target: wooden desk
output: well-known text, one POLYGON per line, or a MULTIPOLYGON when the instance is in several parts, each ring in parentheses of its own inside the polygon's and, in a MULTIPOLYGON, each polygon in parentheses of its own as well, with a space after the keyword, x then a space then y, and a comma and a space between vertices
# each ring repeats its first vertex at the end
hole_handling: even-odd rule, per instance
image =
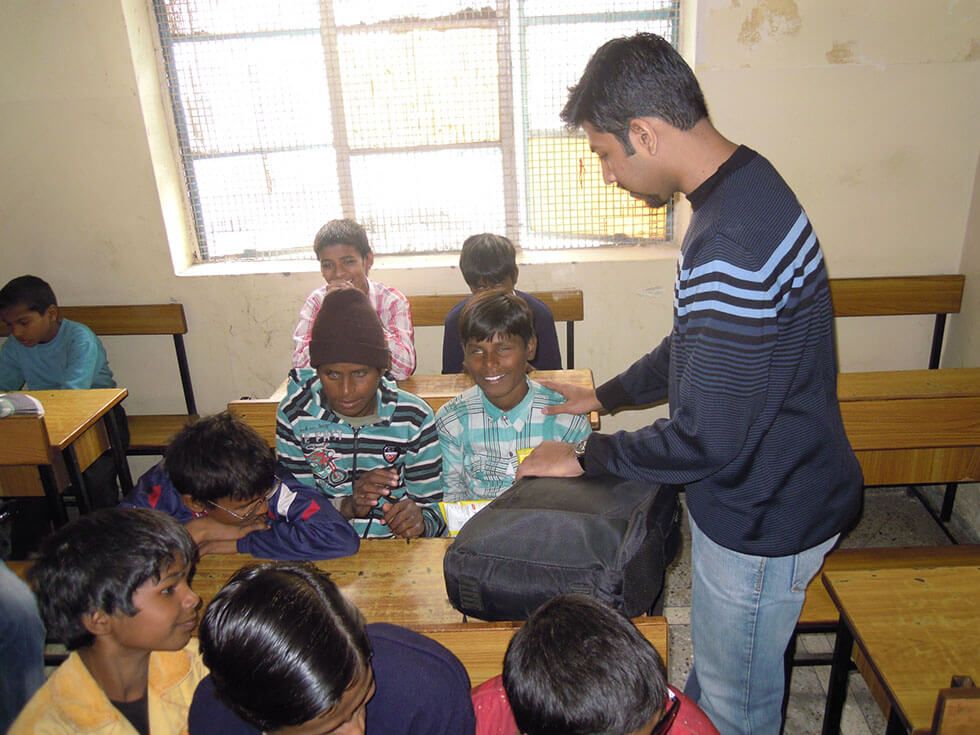
POLYGON ((952 675, 980 676, 980 629, 977 612, 980 608, 980 566, 973 567, 884 569, 872 571, 829 571, 822 574, 823 581, 840 614, 823 728, 824 735, 839 732, 852 649, 855 642, 868 664, 861 672, 870 685, 880 684, 890 706, 888 733, 917 732, 929 728, 938 691, 948 686, 952 675))
MULTIPOLYGON (((521 626, 522 622, 486 622, 469 619, 464 624, 462 615, 451 607, 446 594, 442 566, 443 556, 452 540, 440 538, 406 541, 386 539, 364 540, 358 554, 346 558, 316 562, 316 566, 328 572, 346 597, 358 606, 368 622, 389 622, 409 627, 442 643, 458 657, 466 669, 474 685, 500 673, 506 648, 513 633, 521 626)), ((206 606, 231 576, 242 566, 260 561, 247 554, 207 555, 199 562, 192 586, 206 606)), ((668 623, 662 616, 644 616, 633 620, 639 630, 659 651, 666 665, 668 661, 668 623)), ((7 563, 15 573, 24 579, 32 561, 12 561, 7 563)))
POLYGON ((854 373, 842 373, 838 380, 838 396, 847 435, 862 467, 866 485, 934 484, 980 481, 980 368, 854 373))
MULTIPOLYGON (((414 375, 397 383, 400 387, 422 398, 436 411, 449 400, 473 385, 472 378, 465 374, 439 375, 414 375)), ((271 446, 275 446, 276 409, 280 400, 285 396, 287 381, 283 381, 268 399, 245 399, 232 401, 227 404, 228 410, 256 430, 271 446)), ((592 372, 586 368, 573 370, 535 371, 529 374, 534 380, 551 380, 594 388, 592 372)), ((589 418, 594 430, 601 426, 598 412, 591 412, 589 418)))
MULTIPOLYGON (((359 552, 354 556, 316 562, 317 567, 328 572, 346 597, 359 607, 368 622, 391 622, 411 627, 427 624, 463 623, 463 615, 451 607, 446 593, 442 565, 445 552, 452 540, 447 538, 422 538, 408 541, 397 539, 362 540, 359 552)), ((249 555, 232 554, 228 555, 205 555, 199 562, 193 586, 206 605, 234 573, 243 565, 257 561, 249 555)))
POLYGON ((27 464, 19 464, 16 454, 16 437, 10 433, 18 431, 17 423, 0 423, 0 452, 6 453, 4 467, 0 469, 0 495, 11 496, 45 495, 52 501, 55 521, 60 523, 65 520, 63 505, 60 501, 60 490, 68 481, 80 488, 85 484, 80 474, 108 449, 112 450, 124 492, 132 490, 132 482, 119 434, 111 409, 122 401, 128 394, 125 388, 107 389, 31 391, 24 391, 39 400, 44 408, 43 421, 51 451, 48 464, 33 460, 27 464), (44 481, 45 471, 40 472, 41 479, 39 484, 36 467, 50 467, 54 474, 54 483, 44 481))

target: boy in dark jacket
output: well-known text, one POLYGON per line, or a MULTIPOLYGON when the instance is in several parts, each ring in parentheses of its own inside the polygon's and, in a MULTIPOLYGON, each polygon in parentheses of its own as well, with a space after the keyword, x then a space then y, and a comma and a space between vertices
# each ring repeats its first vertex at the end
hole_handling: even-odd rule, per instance
POLYGON ((198 420, 176 435, 167 449, 164 460, 142 476, 133 491, 121 504, 126 507, 151 508, 165 512, 185 524, 202 553, 246 553, 265 558, 296 560, 318 560, 355 554, 360 543, 353 530, 331 505, 276 463, 271 449, 253 429, 226 412, 198 420))

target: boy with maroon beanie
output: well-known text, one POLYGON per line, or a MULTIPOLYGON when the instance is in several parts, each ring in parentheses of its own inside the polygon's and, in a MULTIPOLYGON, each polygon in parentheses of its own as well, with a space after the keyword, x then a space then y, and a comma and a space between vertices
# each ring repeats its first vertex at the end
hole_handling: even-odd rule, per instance
POLYGON ((303 483, 317 489, 348 519, 362 538, 436 536, 444 534, 445 526, 437 505, 443 496, 441 473, 442 462, 432 410, 422 399, 399 389, 388 373, 390 354, 381 322, 367 297, 355 288, 328 292, 313 327, 310 344, 311 368, 294 368, 289 375, 286 395, 278 407, 276 448, 279 461, 303 483))

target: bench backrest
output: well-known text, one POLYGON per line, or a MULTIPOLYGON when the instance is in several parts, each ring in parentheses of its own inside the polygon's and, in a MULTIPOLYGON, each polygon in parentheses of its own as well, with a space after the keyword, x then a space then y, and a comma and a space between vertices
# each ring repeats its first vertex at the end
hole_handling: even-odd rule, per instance
MULTIPOLYGON (((468 672, 473 687, 489 679, 502 673, 504 655, 511 638, 523 622, 485 622, 472 620, 466 623, 413 627, 416 631, 439 642, 457 656, 468 672)), ((632 619, 641 633, 651 642, 661 655, 666 666, 668 662, 667 650, 668 626, 666 618, 655 616, 632 619)))
MULTIPOLYGON (((549 307, 556 322, 566 322, 566 367, 570 369, 574 368, 574 322, 584 321, 584 302, 583 291, 576 289, 527 292, 544 302, 549 307)), ((414 327, 443 327, 447 315, 456 304, 465 299, 469 298, 471 294, 445 294, 441 295, 416 295, 408 296, 411 308, 414 327)))
POLYGON ((70 306, 58 307, 63 317, 85 324, 100 336, 146 335, 171 335, 174 341, 176 357, 186 406, 188 414, 197 414, 196 406, 183 337, 188 332, 183 304, 169 304, 70 306))
POLYGON ((829 279, 835 317, 915 315, 935 315, 935 319, 929 363, 929 369, 938 369, 947 315, 960 312, 965 279, 965 275, 949 275, 885 277, 829 279))

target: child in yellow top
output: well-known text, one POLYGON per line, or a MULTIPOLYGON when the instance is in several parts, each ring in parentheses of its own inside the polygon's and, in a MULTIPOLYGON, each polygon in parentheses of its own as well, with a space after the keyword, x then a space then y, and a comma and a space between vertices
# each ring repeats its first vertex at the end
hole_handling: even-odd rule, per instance
POLYGON ((189 581, 197 557, 194 542, 182 524, 159 511, 114 508, 100 510, 77 519, 46 539, 30 574, 49 636, 66 644, 71 654, 34 695, 9 730, 11 735, 84 732, 94 735, 175 735, 186 732, 188 708, 198 683, 207 673, 191 635, 197 627, 200 598, 190 589, 189 581))

